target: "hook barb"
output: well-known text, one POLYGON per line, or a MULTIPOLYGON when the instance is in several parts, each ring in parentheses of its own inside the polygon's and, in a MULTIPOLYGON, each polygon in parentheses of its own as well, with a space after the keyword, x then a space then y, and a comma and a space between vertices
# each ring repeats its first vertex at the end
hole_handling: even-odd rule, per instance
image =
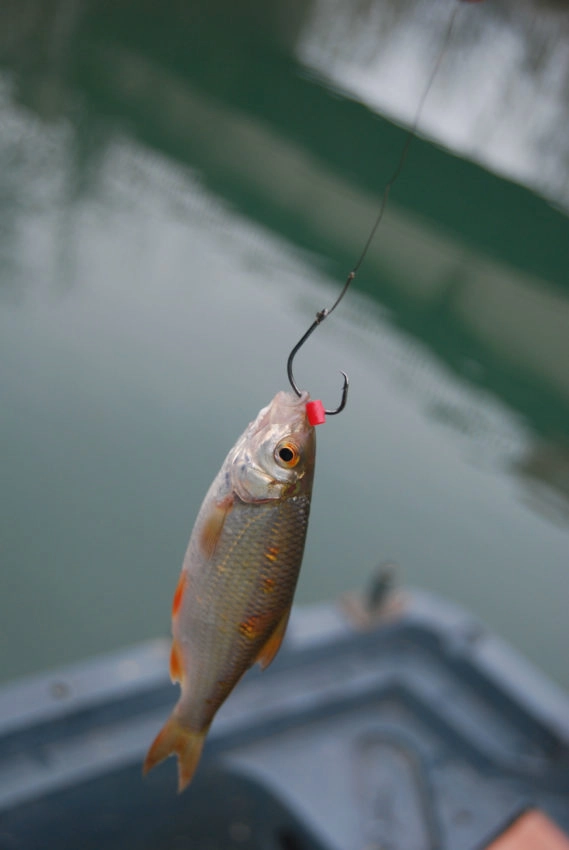
MULTIPOLYGON (((355 276, 355 271, 351 271, 339 295, 336 300, 330 308, 325 308, 318 312, 314 321, 290 352, 287 362, 287 373, 290 384, 295 393, 300 396, 301 392, 295 380, 293 373, 293 362, 297 353, 314 331, 333 311, 338 305, 344 296, 348 288, 355 276)), ((338 407, 332 410, 325 409, 326 415, 335 415, 341 412, 346 406, 349 384, 348 377, 344 371, 340 371, 343 376, 343 383, 341 399, 338 407)))

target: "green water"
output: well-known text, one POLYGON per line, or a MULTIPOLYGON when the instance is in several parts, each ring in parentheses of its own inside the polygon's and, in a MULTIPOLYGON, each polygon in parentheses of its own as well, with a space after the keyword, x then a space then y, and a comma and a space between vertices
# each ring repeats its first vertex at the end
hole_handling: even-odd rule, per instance
MULTIPOLYGON (((170 603, 194 516, 221 461, 246 424, 278 389, 286 388, 285 360, 317 310, 333 302, 367 235, 382 189, 404 145, 405 132, 307 70, 294 50, 303 33, 302 4, 291 4, 285 27, 276 4, 248 4, 240 17, 221 1, 182 14, 180 6, 122 3, 63 2, 49 6, 31 2, 12 8, 13 21, 0 40, 0 553, 2 570, 0 676, 5 680, 168 632, 170 603)), ((569 220, 546 200, 419 138, 412 147, 380 231, 352 291, 296 360, 297 379, 329 407, 338 401, 341 368, 351 375, 348 409, 319 430, 318 464, 309 537, 297 601, 324 600, 365 584, 378 561, 399 562, 402 580, 459 601, 512 642, 551 676, 568 687, 569 515, 569 220)))

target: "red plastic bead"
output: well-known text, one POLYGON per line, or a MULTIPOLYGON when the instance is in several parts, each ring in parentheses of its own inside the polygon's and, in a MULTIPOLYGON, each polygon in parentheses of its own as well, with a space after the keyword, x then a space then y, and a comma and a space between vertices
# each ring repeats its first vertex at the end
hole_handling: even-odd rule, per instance
POLYGON ((308 401, 306 405, 306 411, 309 424, 315 426, 324 423, 326 418, 325 414, 325 410, 321 401, 319 400, 308 401))

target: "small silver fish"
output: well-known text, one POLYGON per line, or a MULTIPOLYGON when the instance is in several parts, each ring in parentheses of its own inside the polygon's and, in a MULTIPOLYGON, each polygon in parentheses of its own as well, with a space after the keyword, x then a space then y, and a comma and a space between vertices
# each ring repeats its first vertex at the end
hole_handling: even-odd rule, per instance
POLYGON ((202 504, 188 546, 173 602, 172 617, 173 640, 170 661, 170 678, 182 686, 179 701, 148 751, 142 772, 146 773, 170 754, 178 757, 179 790, 184 790, 194 775, 206 736, 215 714, 241 677, 257 661, 264 669, 278 653, 287 625, 305 545, 315 464, 315 431, 305 414, 309 395, 279 392, 268 406, 262 409, 229 453, 202 504))

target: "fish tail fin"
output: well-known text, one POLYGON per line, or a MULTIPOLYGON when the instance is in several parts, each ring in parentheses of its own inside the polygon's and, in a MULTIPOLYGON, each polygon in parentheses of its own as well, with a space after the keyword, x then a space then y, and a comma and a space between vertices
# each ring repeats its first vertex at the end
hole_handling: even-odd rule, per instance
POLYGON ((143 776, 158 764, 169 756, 175 754, 178 759, 178 792, 183 791, 191 781, 198 764, 204 744, 207 729, 197 732, 181 724, 176 716, 172 714, 156 737, 149 749, 143 767, 143 776))

